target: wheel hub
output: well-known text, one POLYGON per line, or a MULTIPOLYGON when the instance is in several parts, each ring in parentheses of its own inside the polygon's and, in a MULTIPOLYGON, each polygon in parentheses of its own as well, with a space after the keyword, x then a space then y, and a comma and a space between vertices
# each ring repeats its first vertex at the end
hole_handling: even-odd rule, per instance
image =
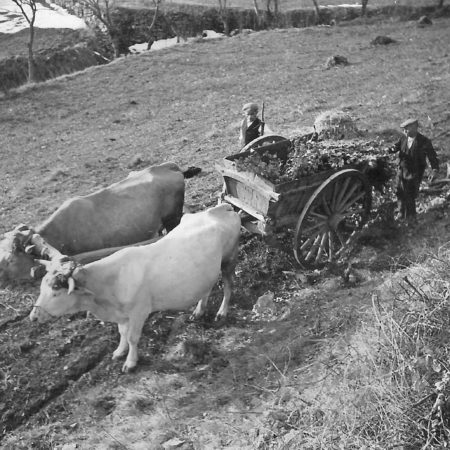
POLYGON ((344 218, 342 214, 337 213, 333 213, 328 219, 327 224, 329 229, 334 230, 336 230, 339 224, 343 219, 344 218))

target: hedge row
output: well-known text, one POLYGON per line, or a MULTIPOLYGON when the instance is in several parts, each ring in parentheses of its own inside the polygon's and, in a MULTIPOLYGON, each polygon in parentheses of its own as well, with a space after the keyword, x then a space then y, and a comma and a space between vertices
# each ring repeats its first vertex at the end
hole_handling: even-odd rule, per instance
MULTIPOLYGON (((170 10, 163 15, 160 14, 151 36, 146 31, 153 19, 154 11, 150 9, 131 9, 121 8, 117 10, 114 19, 122 39, 130 45, 148 41, 149 37, 155 40, 171 38, 178 34, 184 37, 190 37, 198 35, 204 30, 213 30, 217 32, 224 32, 224 21, 221 17, 218 10, 213 8, 186 6, 181 8, 170 10)), ((315 25, 319 23, 328 24, 334 22, 347 22, 360 17, 360 8, 340 6, 338 7, 328 7, 320 9, 320 18, 317 17, 313 9, 292 10, 275 15, 263 11, 259 18, 253 10, 229 8, 226 19, 228 30, 242 29, 246 28, 257 30, 272 28, 301 28, 315 25)), ((448 4, 438 11, 432 6, 421 7, 405 5, 394 5, 367 9, 367 17, 396 17, 402 20, 416 20, 423 15, 435 15, 450 16, 450 8, 448 4)))
MULTIPOLYGON (((65 74, 81 70, 94 65, 104 64, 109 61, 99 53, 86 45, 82 43, 72 47, 56 50, 49 49, 41 51, 35 54, 36 81, 42 81, 56 77, 65 74)), ((26 83, 28 79, 28 58, 24 56, 14 56, 0 61, 0 87, 4 91, 17 87, 26 83)))

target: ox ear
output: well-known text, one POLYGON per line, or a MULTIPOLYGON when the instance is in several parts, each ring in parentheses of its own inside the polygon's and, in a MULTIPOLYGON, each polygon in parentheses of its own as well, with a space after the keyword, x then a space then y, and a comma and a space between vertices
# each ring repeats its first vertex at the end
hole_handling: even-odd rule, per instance
POLYGON ((79 293, 84 297, 95 297, 94 293, 85 287, 86 285, 86 281, 87 273, 86 269, 82 266, 77 266, 72 273, 72 274, 68 279, 68 283, 69 287, 68 294, 72 293, 71 286, 73 281, 73 286, 77 288, 79 293))
POLYGON ((12 252, 15 253, 19 253, 22 247, 21 244, 20 239, 16 236, 15 236, 12 241, 11 248, 12 252))
POLYGON ((19 248, 18 243, 16 239, 14 239, 11 244, 11 249, 12 253, 17 253, 19 252, 19 248))
POLYGON ((19 224, 15 229, 15 231, 17 231, 21 232, 30 230, 28 226, 24 224, 19 224))
POLYGON ((14 253, 25 251, 25 247, 28 243, 31 237, 31 231, 29 230, 23 231, 19 231, 16 229, 12 232, 7 234, 12 237, 12 241, 11 248, 14 253))
POLYGON ((71 276, 78 286, 84 286, 85 284, 86 275, 86 271, 83 266, 77 266, 73 271, 71 276))
POLYGON ((32 278, 36 280, 40 279, 44 277, 46 273, 46 268, 41 265, 37 266, 35 266, 31 268, 30 273, 32 278))

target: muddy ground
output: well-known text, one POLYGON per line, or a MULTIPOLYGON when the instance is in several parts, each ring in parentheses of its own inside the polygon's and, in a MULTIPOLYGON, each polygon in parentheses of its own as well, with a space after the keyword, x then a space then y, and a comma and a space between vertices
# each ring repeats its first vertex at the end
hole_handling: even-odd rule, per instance
MULTIPOLYGON (((0 443, 6 449, 95 448, 268 448, 284 435, 265 414, 273 406, 273 397, 282 376, 295 380, 298 393, 314 380, 297 377, 313 362, 323 340, 349 333, 358 323, 359 312, 369 305, 372 289, 393 272, 425 257, 431 250, 448 242, 450 233, 445 192, 422 196, 423 209, 417 229, 375 221, 361 237, 350 258, 354 275, 351 282, 345 276, 346 263, 321 273, 305 273, 296 266, 289 248, 289 231, 279 236, 276 247, 243 232, 233 303, 227 323, 214 324, 212 319, 221 297, 220 285, 214 293, 207 318, 199 323, 188 321, 189 313, 157 313, 148 320, 139 346, 141 358, 136 373, 121 375, 121 362, 112 362, 110 356, 118 341, 117 327, 78 314, 43 325, 31 323, 27 317, 38 292, 38 285, 11 286, 0 291, 0 443), (275 295, 271 307, 252 312, 258 297, 270 291, 275 295), (444 203, 431 202, 440 195, 444 203)), ((166 51, 125 58, 110 64, 13 93, 10 97, 0 99, 0 135, 1 175, 0 231, 7 231, 19 223, 38 224, 69 196, 86 193, 124 177, 131 170, 167 160, 203 167, 202 175, 187 182, 186 203, 195 211, 216 203, 222 180, 214 169, 214 161, 236 151, 241 104, 249 100, 266 101, 266 119, 271 129, 290 137, 311 126, 316 115, 326 109, 339 108, 351 113, 360 129, 392 139, 400 121, 409 115, 418 115, 424 133, 433 139, 442 161, 449 158, 449 21, 441 19, 424 29, 411 22, 271 31, 175 48, 166 51), (334 53, 348 56, 350 66, 325 70, 325 60, 334 53), (389 35, 398 42, 387 46, 370 46, 370 41, 379 34, 389 35)))

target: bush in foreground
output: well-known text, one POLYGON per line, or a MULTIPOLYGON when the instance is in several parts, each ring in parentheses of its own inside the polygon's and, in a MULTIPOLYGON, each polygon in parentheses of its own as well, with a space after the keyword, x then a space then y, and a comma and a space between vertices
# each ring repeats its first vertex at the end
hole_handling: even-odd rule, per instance
POLYGON ((354 331, 339 339, 333 338, 325 339, 318 360, 309 367, 298 369, 279 376, 280 388, 273 397, 273 404, 264 415, 264 427, 258 430, 256 443, 259 449, 286 448, 319 449, 391 449, 444 448, 450 444, 450 405, 447 400, 450 389, 449 343, 450 339, 450 249, 442 249, 426 262, 397 273, 372 294, 372 307, 352 312, 361 321, 354 331))

